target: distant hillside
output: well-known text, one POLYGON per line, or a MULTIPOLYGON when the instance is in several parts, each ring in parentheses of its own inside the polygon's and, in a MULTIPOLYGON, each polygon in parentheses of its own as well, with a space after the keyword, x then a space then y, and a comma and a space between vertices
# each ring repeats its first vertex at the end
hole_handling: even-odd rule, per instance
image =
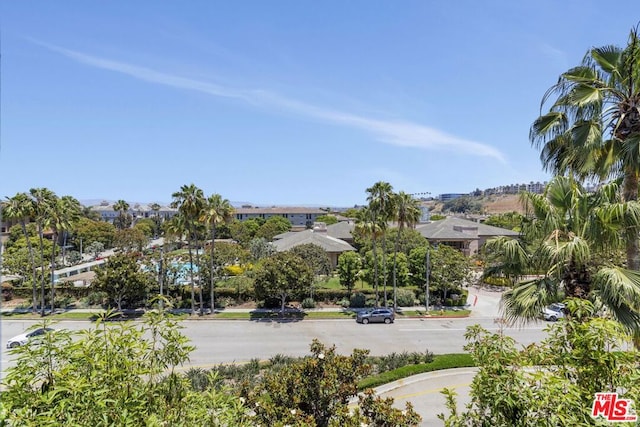
POLYGON ((492 214, 510 212, 515 211, 520 213, 524 213, 524 210, 520 204, 518 195, 512 194, 514 195, 509 195, 489 196, 480 200, 483 205, 486 214, 492 214))
MULTIPOLYGON (((494 195, 482 197, 471 197, 472 201, 477 201, 482 205, 484 213, 489 215, 516 211, 514 212, 525 213, 519 201, 519 196, 515 194, 511 194, 509 195, 494 195)), ((437 214, 442 213, 443 203, 437 200, 433 200, 425 203, 430 209, 432 214, 435 213, 437 214)))

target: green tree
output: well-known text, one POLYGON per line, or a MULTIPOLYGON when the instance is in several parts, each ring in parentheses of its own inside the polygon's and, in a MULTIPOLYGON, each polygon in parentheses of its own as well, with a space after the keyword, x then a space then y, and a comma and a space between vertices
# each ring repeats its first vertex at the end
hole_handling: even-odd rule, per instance
POLYGON ((250 241, 256 237, 257 233, 261 226, 265 222, 264 219, 258 218, 251 218, 244 221, 235 220, 230 223, 229 227, 232 238, 243 246, 248 248, 250 241))
POLYGON ((482 213, 482 206, 480 202, 468 196, 462 196, 448 201, 444 203, 443 207, 443 211, 448 211, 456 213, 482 213))
POLYGON ((268 241, 264 238, 253 238, 249 243, 249 249, 252 261, 257 261, 275 254, 276 250, 273 244, 268 241))
POLYGON ((303 259, 312 270, 315 276, 327 275, 331 274, 331 262, 325 250, 321 247, 312 243, 294 246, 289 252, 293 253, 303 259))
POLYGON ((176 368, 188 361, 189 354, 194 348, 180 331, 180 325, 160 312, 149 311, 140 322, 127 322, 109 328, 101 317, 91 329, 75 332, 64 329, 44 335, 14 350, 15 365, 9 368, 3 383, 0 425, 32 427, 76 426, 81 427, 132 426, 173 426, 180 427, 249 426, 247 411, 238 398, 224 388, 207 390, 203 392, 194 390, 187 378, 177 372, 176 368))
POLYGON ((340 284, 345 287, 350 296, 359 276, 362 264, 359 254, 355 252, 349 251, 341 254, 338 259, 338 266, 337 266, 340 284))
MULTIPOLYGON (((9 247, 5 249, 2 256, 2 265, 3 269, 12 274, 18 275, 24 280, 30 277, 32 273, 32 264, 30 258, 26 239, 22 238, 9 247)), ((43 243, 44 246, 43 251, 45 259, 49 259, 51 255, 53 247, 52 241, 44 240, 43 243)), ((39 270, 36 277, 36 300, 34 306, 37 310, 38 299, 37 290, 37 286, 43 271, 39 270)), ((29 239, 32 247, 37 247, 39 243, 37 235, 29 239)))
POLYGON ((82 245, 87 245, 93 242, 99 242, 103 244, 105 248, 112 248, 115 237, 116 229, 114 225, 108 222, 102 221, 97 221, 86 218, 79 218, 79 220, 74 223, 72 231, 73 236, 72 240, 76 248, 80 249, 82 245))
POLYGON ((442 294, 443 303, 449 297, 452 290, 459 290, 465 283, 469 277, 470 269, 469 259, 458 250, 442 243, 436 248, 430 251, 430 271, 429 282, 431 288, 442 294))
POLYGON ((504 293, 502 298, 505 315, 508 320, 535 320, 547 304, 570 297, 587 299, 605 308, 608 314, 629 328, 638 331, 640 326, 640 274, 636 271, 621 267, 616 262, 616 255, 624 246, 624 234, 631 220, 640 222, 640 207, 637 202, 622 202, 620 196, 619 185, 615 182, 602 186, 595 193, 587 193, 574 179, 557 176, 547 185, 544 194, 521 193, 528 219, 523 228, 525 240, 501 237, 488 241, 486 247, 490 263, 485 269, 485 276, 509 277, 516 285, 504 293), (520 278, 528 275, 534 278, 520 282, 520 278))
POLYGON ((51 281, 51 309, 53 313, 55 306, 55 280, 54 273, 56 265, 55 259, 56 257, 56 246, 61 235, 71 229, 74 222, 78 220, 81 210, 81 205, 76 199, 70 196, 64 196, 60 198, 55 197, 48 206, 47 214, 49 217, 48 223, 53 235, 52 240, 54 244, 51 259, 50 269, 51 281))
POLYGON ((335 215, 331 214, 327 214, 325 215, 321 215, 316 218, 316 222, 321 222, 326 224, 327 225, 337 224, 338 220, 335 215))
POLYGON ((143 233, 147 238, 151 238, 155 235, 156 224, 153 219, 149 218, 142 218, 135 221, 134 228, 138 229, 143 232, 143 233))
POLYGON ((426 264, 427 252, 432 250, 427 242, 423 247, 418 247, 411 250, 408 257, 410 283, 415 286, 419 286, 421 287, 425 286, 426 278, 426 264))
POLYGON ((276 235, 284 233, 291 229, 291 225, 290 221, 282 217, 278 216, 272 216, 265 221, 260 227, 258 231, 256 232, 255 237, 260 237, 264 238, 269 241, 273 240, 276 235))
POLYGON ((360 209, 358 208, 350 208, 341 213, 344 217, 355 219, 359 217, 359 215, 360 209))
MULTIPOLYGON (((381 231, 382 245, 382 264, 383 288, 385 307, 388 300, 386 286, 387 282, 386 273, 386 232, 389 222, 393 217, 395 209, 395 200, 392 185, 386 182, 380 181, 375 183, 372 187, 366 189, 368 205, 368 212, 371 216, 372 223, 381 231)), ((376 293, 376 305, 379 305, 378 296, 378 258, 376 254, 376 249, 377 233, 371 233, 373 248, 374 272, 374 285, 376 293)))
POLYGON ((101 253, 105 250, 104 244, 98 241, 95 241, 87 245, 85 249, 87 253, 91 253, 94 258, 94 259, 99 257, 101 253))
POLYGON ((393 286, 393 309, 397 310, 397 254, 399 250, 402 233, 405 227, 413 228, 419 221, 421 216, 421 212, 418 200, 414 199, 411 195, 401 191, 397 194, 393 194, 393 209, 391 215, 391 219, 395 221, 397 225, 397 232, 394 246, 393 261, 393 276, 392 280, 393 286))
POLYGON ((468 328, 465 336, 468 342, 464 349, 470 352, 479 370, 472 381, 470 395, 471 401, 464 411, 458 411, 454 392, 446 390, 448 413, 439 415, 446 427, 479 426, 550 426, 565 427, 603 425, 611 424, 591 418, 592 403, 597 392, 618 392, 620 398, 633 399, 636 403, 640 397, 640 373, 637 368, 640 358, 637 351, 627 351, 628 343, 631 338, 626 330, 617 322, 597 316, 595 306, 588 301, 577 299, 568 300, 568 307, 572 314, 569 318, 550 327, 549 336, 539 344, 533 344, 522 350, 517 349, 515 341, 502 331, 491 333, 477 325, 468 328))
MULTIPOLYGON (((530 130, 530 137, 533 145, 541 150, 540 157, 545 168, 556 175, 574 174, 580 178, 594 178, 607 179, 620 176, 623 180, 622 189, 623 201, 638 201, 638 183, 640 172, 640 158, 637 154, 640 149, 640 41, 637 27, 630 32, 627 45, 623 47, 612 46, 594 47, 587 52, 581 64, 561 74, 557 83, 546 92, 542 100, 541 110, 550 104, 549 112, 536 119, 530 130)), ((630 270, 638 270, 640 266, 640 254, 638 236, 638 225, 627 228, 625 234, 627 265, 630 270)))
POLYGON ((95 221, 99 221, 101 220, 101 216, 99 212, 95 211, 91 206, 82 206, 82 210, 81 214, 82 218, 84 218, 95 221))
POLYGON ((156 238, 160 236, 162 229, 161 225, 162 225, 163 220, 159 213, 161 209, 161 205, 157 203, 153 203, 149 205, 150 208, 154 213, 152 217, 152 221, 154 222, 154 237, 156 238))
POLYGON ((201 213, 200 220, 207 224, 211 233, 210 254, 210 305, 212 314, 215 308, 214 303, 214 295, 216 270, 215 257, 215 247, 216 233, 218 225, 224 223, 229 223, 233 217, 234 210, 231 204, 227 199, 223 199, 221 195, 217 194, 213 194, 207 198, 205 205, 201 213))
POLYGON ((284 317, 284 311, 287 298, 301 294, 313 284, 313 270, 298 256, 288 251, 286 252, 280 252, 268 258, 263 259, 256 267, 254 271, 254 286, 257 299, 265 299, 270 297, 279 299, 281 303, 281 313, 284 317))
POLYGON ((7 199, 3 206, 4 218, 9 221, 18 221, 22 230, 26 244, 28 254, 28 258, 31 269, 32 299, 32 309, 33 313, 37 313, 37 282, 38 284, 37 267, 34 252, 29 233, 28 234, 26 223, 33 214, 34 210, 33 202, 27 193, 18 193, 13 197, 7 199))
POLYGON ((114 224, 118 230, 122 230, 130 227, 132 223, 132 218, 129 213, 130 205, 124 200, 118 200, 112 207, 114 211, 118 212, 118 216, 114 220, 114 224))
MULTIPOLYGON (((377 254, 377 247, 376 243, 378 239, 385 231, 379 224, 373 221, 369 208, 365 207, 359 211, 361 216, 356 220, 354 231, 354 239, 361 248, 360 250, 363 255, 364 265, 368 267, 367 260, 367 249, 364 242, 371 242, 371 250, 372 254, 370 258, 373 263, 373 269, 367 280, 368 284, 373 284, 376 296, 376 306, 379 305, 378 278, 378 270, 379 262, 377 254)), ((369 273, 368 270, 364 272, 369 273)))
POLYGON ((484 222, 484 224, 502 228, 516 231, 520 231, 522 224, 524 220, 524 216, 517 212, 513 211, 509 212, 491 215, 484 222))
MULTIPOLYGON (((201 215, 205 203, 204 192, 193 184, 188 185, 183 185, 179 191, 172 194, 173 201, 171 207, 178 209, 178 215, 174 216, 174 228, 182 231, 187 237, 188 246, 191 294, 192 314, 195 314, 195 287, 193 253, 194 243, 197 243, 197 222, 201 215)), ((203 306, 202 295, 200 295, 200 309, 202 313, 203 306)))
POLYGON ((33 204, 33 209, 32 213, 34 221, 37 225, 39 241, 39 266, 41 273, 40 277, 41 281, 40 298, 40 304, 41 316, 45 316, 45 278, 44 233, 44 229, 50 226, 50 219, 49 212, 57 197, 53 192, 45 188, 32 188, 29 193, 33 204))
POLYGON ((143 300, 146 296, 153 283, 153 278, 149 272, 142 271, 137 262, 138 256, 124 253, 126 254, 116 254, 108 258, 106 263, 95 269, 96 274, 95 278, 92 282, 91 287, 99 291, 107 293, 108 297, 113 300, 116 305, 118 310, 122 310, 122 304, 125 300, 129 305, 137 303, 143 300))
POLYGON ((349 407, 349 401, 358 395, 358 381, 371 372, 371 367, 366 362, 367 350, 354 350, 350 357, 336 354, 335 346, 327 347, 315 339, 311 345, 311 355, 283 369, 268 374, 247 396, 249 406, 253 408, 255 413, 252 419, 255 425, 302 426, 334 427, 343 426, 353 427, 365 425, 406 427, 419 425, 420 417, 408 402, 404 411, 391 407, 393 400, 376 397, 369 391, 359 398, 360 406, 352 411, 349 407))
POLYGON ((114 247, 125 252, 135 252, 133 251, 141 252, 147 243, 148 240, 143 231, 135 227, 133 228, 120 229, 116 231, 114 238, 114 247))

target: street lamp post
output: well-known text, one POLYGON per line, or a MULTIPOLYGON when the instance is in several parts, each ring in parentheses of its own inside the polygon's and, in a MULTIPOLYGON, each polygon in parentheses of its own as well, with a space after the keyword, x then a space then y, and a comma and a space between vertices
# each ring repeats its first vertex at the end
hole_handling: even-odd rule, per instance
POLYGON ((429 246, 428 244, 426 249, 425 266, 425 304, 426 314, 428 317, 429 313, 429 283, 430 255, 429 246))

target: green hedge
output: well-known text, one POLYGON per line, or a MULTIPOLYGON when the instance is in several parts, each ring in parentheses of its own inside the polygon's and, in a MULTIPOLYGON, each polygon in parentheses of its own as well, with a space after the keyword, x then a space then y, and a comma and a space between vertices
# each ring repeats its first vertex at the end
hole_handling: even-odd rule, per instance
POLYGON ((511 280, 505 277, 487 277, 483 279, 483 283, 489 285, 497 286, 510 287, 512 284, 511 280))
POLYGON ((409 365, 366 378, 360 381, 358 385, 358 390, 363 390, 368 388, 372 388, 408 377, 417 374, 439 370, 464 367, 473 367, 475 364, 470 354, 457 354, 452 354, 436 355, 432 363, 409 365))

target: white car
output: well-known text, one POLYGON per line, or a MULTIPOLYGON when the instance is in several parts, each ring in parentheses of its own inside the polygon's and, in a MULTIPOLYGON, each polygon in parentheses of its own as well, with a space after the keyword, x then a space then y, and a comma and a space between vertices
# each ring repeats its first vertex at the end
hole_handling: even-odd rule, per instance
POLYGON ((566 305, 562 303, 553 303, 548 306, 543 310, 542 315, 545 320, 550 321, 557 321, 557 320, 565 317, 565 313, 566 305))
POLYGON ((15 348, 22 345, 25 345, 31 338, 40 336, 46 333, 54 331, 55 329, 46 327, 48 328, 40 328, 15 336, 7 341, 6 348, 15 348))

